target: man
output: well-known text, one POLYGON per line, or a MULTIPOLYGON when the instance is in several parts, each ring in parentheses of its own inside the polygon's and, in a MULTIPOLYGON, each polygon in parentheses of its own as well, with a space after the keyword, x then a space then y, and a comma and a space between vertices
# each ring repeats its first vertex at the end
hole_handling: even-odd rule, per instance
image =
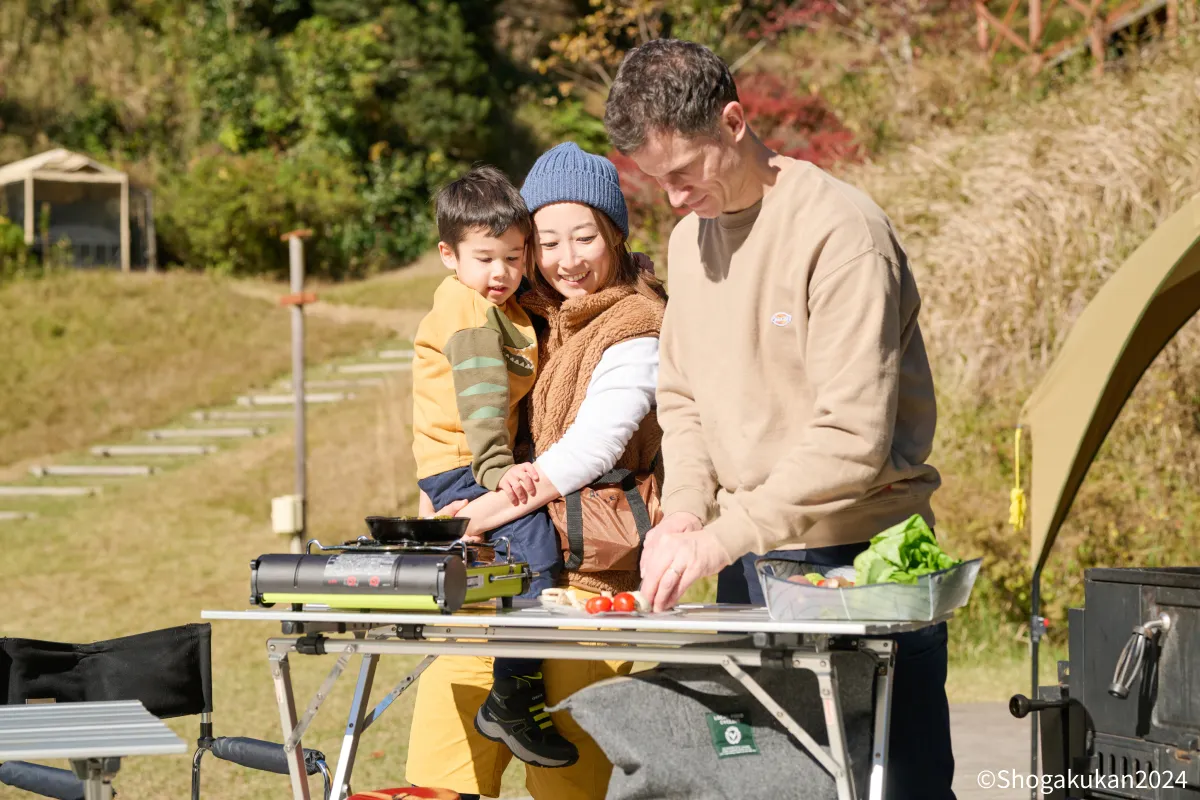
MULTIPOLYGON (((664 437, 663 521, 645 538, 642 590, 657 611, 671 607, 695 580, 718 573, 718 601, 762 603, 762 592, 752 566, 757 553, 823 565, 849 565, 873 535, 918 513, 933 525, 930 499, 941 479, 928 463, 936 422, 933 382, 917 320, 920 299, 907 260, 888 218, 866 195, 809 164, 774 153, 749 129, 730 70, 713 52, 693 43, 660 39, 629 52, 619 70, 607 101, 605 123, 611 142, 664 188, 672 205, 692 211, 674 229, 667 252, 671 295, 662 331, 657 406, 664 437)), ((945 624, 898 637, 887 797, 926 800, 954 798, 947 698, 945 624)))

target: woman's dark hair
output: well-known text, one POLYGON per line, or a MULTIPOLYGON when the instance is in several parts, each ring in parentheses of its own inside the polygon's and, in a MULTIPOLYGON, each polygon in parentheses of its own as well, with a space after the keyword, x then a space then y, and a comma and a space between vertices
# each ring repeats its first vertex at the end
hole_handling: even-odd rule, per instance
POLYGON ((718 137, 720 114, 727 104, 739 100, 735 81, 727 65, 711 50, 697 43, 670 39, 662 39, 649 42, 629 51, 619 68, 607 98, 604 122, 610 141, 619 152, 627 155, 641 148, 649 134, 656 131, 674 132, 687 136, 718 137))
MULTIPOLYGON (((601 237, 605 243, 611 260, 612 268, 607 283, 596 291, 613 286, 622 284, 637 286, 640 280, 644 281, 649 289, 661 298, 666 300, 666 293, 657 277, 643 270, 635 261, 629 248, 627 239, 608 215, 596 208, 587 206, 593 213, 601 237)), ((559 297, 558 293, 542 275, 535 259, 531 259, 530 272, 530 281, 538 292, 549 298, 559 297)))

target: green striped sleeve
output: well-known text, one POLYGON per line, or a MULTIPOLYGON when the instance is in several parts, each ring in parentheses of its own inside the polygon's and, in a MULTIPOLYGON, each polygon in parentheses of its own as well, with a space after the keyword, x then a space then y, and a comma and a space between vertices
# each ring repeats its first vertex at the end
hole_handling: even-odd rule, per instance
POLYGON ((456 332, 446 344, 444 351, 451 365, 458 412, 472 455, 472 473, 477 483, 490 491, 495 489, 503 475, 514 463, 507 424, 509 401, 508 375, 500 333, 490 328, 471 328, 456 332))

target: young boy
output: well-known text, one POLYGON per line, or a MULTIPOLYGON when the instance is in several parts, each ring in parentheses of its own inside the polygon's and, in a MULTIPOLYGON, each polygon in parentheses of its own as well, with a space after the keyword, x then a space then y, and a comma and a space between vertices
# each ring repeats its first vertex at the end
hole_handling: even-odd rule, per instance
MULTIPOLYGON (((440 252, 444 266, 454 271, 436 290, 432 309, 417 328, 412 369, 414 402, 414 449, 419 487, 437 510, 458 499, 473 499, 498 488, 511 488, 521 470, 514 470, 513 445, 517 432, 520 402, 532 387, 537 367, 536 334, 528 317, 514 297, 524 275, 531 252, 532 219, 518 191, 500 170, 483 165, 444 187, 435 198, 440 252)), ((577 748, 558 733, 545 709, 545 691, 538 659, 495 659, 492 690, 476 715, 475 726, 481 735, 507 745, 520 760, 546 767, 566 767, 578 760, 577 748)), ((491 537, 508 536, 513 554, 536 574, 528 594, 534 596, 552 585, 562 565, 558 535, 544 509, 491 531, 491 537)))

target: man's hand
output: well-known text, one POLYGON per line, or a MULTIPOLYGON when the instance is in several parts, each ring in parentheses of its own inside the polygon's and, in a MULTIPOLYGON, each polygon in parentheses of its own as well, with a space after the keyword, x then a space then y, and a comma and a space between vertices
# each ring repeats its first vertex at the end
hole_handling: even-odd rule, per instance
POLYGON ((535 482, 541 479, 539 473, 535 465, 531 463, 516 464, 507 470, 499 482, 497 489, 505 493, 513 505, 517 505, 527 502, 536 492, 535 482))
POLYGON ((685 591, 699 578, 714 575, 731 562, 724 549, 712 534, 705 531, 699 518, 687 512, 677 512, 668 516, 647 534, 641 559, 642 584, 641 591, 656 613, 673 607, 685 591))

